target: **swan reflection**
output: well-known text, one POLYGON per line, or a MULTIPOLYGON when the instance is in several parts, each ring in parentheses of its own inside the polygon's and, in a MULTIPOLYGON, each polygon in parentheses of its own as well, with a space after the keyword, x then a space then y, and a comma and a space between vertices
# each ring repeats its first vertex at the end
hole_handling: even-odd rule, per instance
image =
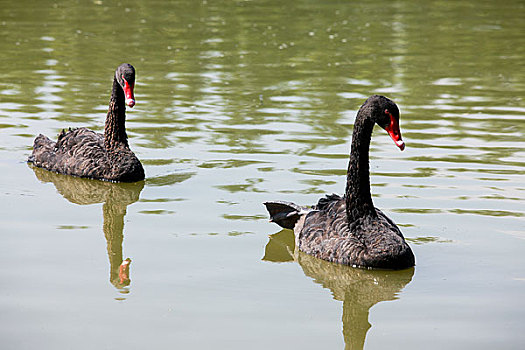
POLYGON ((38 180, 44 183, 52 182, 57 190, 69 202, 81 205, 86 205, 99 203, 103 203, 103 230, 107 244, 107 249, 110 265, 110 274, 109 281, 122 293, 127 293, 128 291, 125 287, 129 286, 131 281, 129 271, 131 260, 130 258, 123 259, 122 246, 123 240, 124 218, 126 214, 127 206, 138 201, 141 192, 144 186, 144 182, 128 183, 113 183, 95 180, 85 179, 64 175, 54 173, 34 166, 30 166, 33 170, 38 180))
POLYGON ((345 349, 363 349, 367 333, 371 326, 368 320, 370 307, 380 302, 398 299, 398 294, 411 280, 414 273, 414 268, 399 271, 371 270, 359 269, 332 263, 319 259, 295 249, 294 236, 293 231, 284 229, 278 233, 271 235, 265 249, 264 261, 276 262, 297 261, 306 276, 310 277, 317 283, 331 291, 334 299, 343 302, 343 313, 342 318, 345 349))

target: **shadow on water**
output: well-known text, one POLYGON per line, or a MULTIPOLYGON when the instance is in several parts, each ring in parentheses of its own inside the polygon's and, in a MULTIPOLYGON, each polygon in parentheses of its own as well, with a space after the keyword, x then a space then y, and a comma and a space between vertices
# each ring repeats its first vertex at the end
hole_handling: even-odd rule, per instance
POLYGON ((130 292, 125 288, 131 283, 129 270, 131 258, 123 259, 122 246, 123 240, 124 218, 126 214, 127 206, 138 201, 141 192, 144 186, 144 182, 128 183, 113 183, 95 180, 85 179, 64 175, 58 174, 29 165, 33 170, 36 176, 41 182, 46 183, 51 182, 62 196, 70 202, 81 205, 88 205, 92 204, 103 203, 103 230, 107 243, 107 249, 110 265, 110 282, 122 293, 126 293, 130 292))
POLYGON ((292 231, 284 229, 278 233, 271 235, 265 249, 264 261, 276 262, 297 261, 306 276, 310 277, 317 283, 331 291, 334 299, 343 302, 343 313, 342 318, 345 349, 363 349, 367 333, 371 326, 368 320, 370 308, 380 302, 398 299, 398 294, 412 279, 414 272, 414 268, 400 271, 374 270, 366 270, 335 264, 313 257, 295 249, 294 236, 292 231))

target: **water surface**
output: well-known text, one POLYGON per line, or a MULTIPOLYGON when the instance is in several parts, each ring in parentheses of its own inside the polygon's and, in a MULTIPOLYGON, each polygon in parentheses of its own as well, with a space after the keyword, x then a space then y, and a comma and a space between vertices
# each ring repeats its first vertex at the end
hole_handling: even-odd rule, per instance
POLYGON ((136 348, 365 349, 523 348, 525 314, 525 205, 525 40, 522 1, 419 1, 326 2, 306 1, 158 1, 87 1, 6 2, 0 8, 0 241, 0 340, 4 349, 136 348), (276 198, 311 205, 326 193, 343 193, 353 120, 360 105, 373 93, 389 95, 401 108, 401 129, 408 148, 401 153, 382 129, 376 128, 371 145, 371 180, 374 204, 397 222, 416 254, 416 268, 397 272, 356 270, 319 261, 296 251, 291 233, 269 223, 262 202, 276 198), (56 136, 62 128, 86 126, 102 132, 114 69, 124 61, 137 67, 136 106, 126 114, 129 143, 146 168, 146 181, 135 184, 113 184, 63 176, 32 168, 25 163, 36 135, 56 136), (119 274, 118 267, 125 258, 132 259, 129 275, 119 274))

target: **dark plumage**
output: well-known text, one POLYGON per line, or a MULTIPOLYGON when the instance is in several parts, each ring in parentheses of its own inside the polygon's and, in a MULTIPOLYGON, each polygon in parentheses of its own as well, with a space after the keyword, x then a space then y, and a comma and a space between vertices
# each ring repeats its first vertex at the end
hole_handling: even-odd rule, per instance
POLYGON ((282 227, 294 230, 296 245, 303 252, 328 261, 359 267, 372 268, 401 269, 414 266, 415 258, 399 229, 394 222, 373 205, 370 189, 369 172, 369 147, 373 128, 376 123, 387 131, 398 147, 403 151, 404 145, 399 128, 399 111, 397 105, 386 97, 374 95, 366 100, 358 112, 354 126, 345 195, 341 197, 337 195, 329 195, 319 200, 318 204, 312 207, 301 207, 295 204, 281 201, 264 203, 270 214, 271 220, 282 227))
POLYGON ((88 178, 117 182, 133 182, 143 180, 145 176, 143 166, 129 147, 125 127, 125 113, 126 105, 132 108, 135 104, 134 96, 135 70, 131 64, 120 64, 115 73, 111 97, 105 125, 104 134, 100 134, 85 128, 64 130, 60 133, 56 142, 41 134, 35 138, 32 154, 27 161, 38 167, 58 173, 88 178))

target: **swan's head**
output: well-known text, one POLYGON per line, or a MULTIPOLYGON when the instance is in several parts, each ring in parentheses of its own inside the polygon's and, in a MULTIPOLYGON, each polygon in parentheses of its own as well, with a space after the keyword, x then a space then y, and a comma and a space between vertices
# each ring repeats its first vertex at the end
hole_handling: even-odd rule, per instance
POLYGON ((132 107, 135 105, 134 91, 135 77, 135 70, 132 65, 127 63, 122 63, 117 69, 115 73, 115 78, 122 88, 124 92, 125 96, 125 103, 127 106, 132 107))
POLYGON ((391 138, 401 151, 405 149, 405 144, 402 138, 399 123, 399 110, 396 104, 392 101, 384 96, 374 95, 365 102, 365 105, 370 104, 372 116, 377 124, 388 132, 391 138))

